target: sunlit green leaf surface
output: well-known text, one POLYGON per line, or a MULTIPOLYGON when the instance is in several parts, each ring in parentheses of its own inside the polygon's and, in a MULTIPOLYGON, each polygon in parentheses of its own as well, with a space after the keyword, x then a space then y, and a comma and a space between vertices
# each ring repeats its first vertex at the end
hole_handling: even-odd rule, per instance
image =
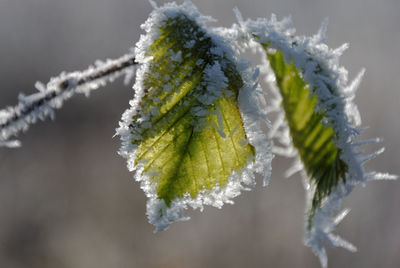
POLYGON ((138 146, 136 165, 140 163, 144 165, 143 174, 151 174, 151 182, 156 186, 158 198, 164 200, 168 207, 175 198, 181 198, 188 192, 193 199, 202 190, 209 190, 217 185, 224 187, 233 171, 239 171, 255 153, 253 147, 248 144, 237 102, 238 91, 242 86, 243 82, 234 64, 218 51, 218 47, 208 35, 195 22, 183 14, 169 20, 160 30, 160 36, 150 47, 146 55, 153 57, 143 83, 146 92, 140 103, 141 110, 133 120, 131 126, 133 137, 132 143, 138 146), (223 80, 216 79, 222 74, 223 80))

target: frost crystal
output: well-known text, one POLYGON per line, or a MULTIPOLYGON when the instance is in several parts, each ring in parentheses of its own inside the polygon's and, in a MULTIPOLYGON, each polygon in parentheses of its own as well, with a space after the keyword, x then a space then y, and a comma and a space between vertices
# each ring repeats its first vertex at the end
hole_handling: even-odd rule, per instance
POLYGON ((346 166, 344 179, 339 181, 336 185, 329 189, 329 194, 323 198, 322 203, 315 203, 313 198, 317 192, 316 184, 310 182, 310 177, 305 171, 304 165, 292 143, 292 139, 284 112, 281 107, 282 97, 276 85, 277 81, 277 75, 266 60, 264 66, 267 79, 271 87, 273 97, 268 112, 277 112, 277 118, 272 126, 269 136, 277 140, 282 146, 274 145, 274 153, 296 158, 294 164, 287 172, 288 176, 301 171, 305 180, 304 184, 307 194, 306 210, 307 214, 305 244, 311 247, 314 253, 318 256, 323 267, 327 267, 327 258, 324 243, 330 246, 340 246, 354 252, 355 247, 338 236, 333 234, 335 227, 346 214, 347 210, 340 212, 341 200, 349 194, 357 184, 376 179, 395 179, 393 175, 378 173, 367 173, 362 165, 378 155, 380 151, 365 157, 355 148, 358 146, 379 141, 380 140, 357 141, 356 139, 360 132, 360 125, 361 121, 357 107, 353 102, 356 90, 360 83, 364 70, 359 73, 353 82, 349 83, 347 70, 339 64, 339 57, 348 46, 345 44, 336 49, 331 49, 324 43, 327 21, 323 23, 318 33, 310 37, 294 35, 295 31, 291 26, 291 18, 285 18, 279 22, 273 14, 270 20, 264 19, 244 21, 236 9, 242 32, 237 35, 251 40, 254 49, 262 52, 273 53, 282 53, 286 64, 293 64, 307 85, 312 97, 316 99, 315 109, 314 113, 324 115, 322 122, 325 127, 333 129, 334 133, 333 143, 338 149, 340 159, 346 166), (315 204, 319 205, 314 208, 315 204))
POLYGON ((228 36, 215 33, 204 25, 213 19, 201 15, 191 3, 187 2, 181 5, 171 3, 155 9, 142 27, 146 32, 137 44, 135 52, 138 62, 142 64, 136 75, 136 82, 134 86, 135 98, 129 102, 131 106, 123 115, 117 133, 121 136, 122 146, 119 153, 128 160, 128 170, 135 172, 135 177, 148 198, 147 207, 147 217, 158 231, 168 228, 171 223, 188 219, 183 212, 189 207, 202 210, 204 205, 211 205, 220 208, 226 203, 233 203, 232 199, 251 186, 255 185, 255 173, 261 174, 266 184, 270 174, 271 146, 261 128, 265 117, 259 106, 265 101, 256 82, 257 72, 250 70, 249 65, 238 61, 235 51, 231 48, 228 36))
POLYGON ((90 66, 87 70, 80 72, 76 71, 71 73, 62 73, 57 77, 51 78, 47 85, 37 82, 35 86, 39 92, 27 96, 20 94, 18 98, 19 102, 15 107, 9 107, 0 111, 0 147, 17 147, 21 144, 17 141, 9 141, 8 139, 22 131, 26 131, 30 124, 36 123, 38 119, 43 120, 47 117, 54 119, 55 116, 54 109, 60 109, 64 101, 70 98, 77 93, 89 95, 91 91, 103 86, 121 76, 125 75, 125 83, 129 83, 133 75, 134 71, 135 59, 134 54, 130 53, 115 60, 108 60, 104 62, 97 61, 94 66, 90 66))

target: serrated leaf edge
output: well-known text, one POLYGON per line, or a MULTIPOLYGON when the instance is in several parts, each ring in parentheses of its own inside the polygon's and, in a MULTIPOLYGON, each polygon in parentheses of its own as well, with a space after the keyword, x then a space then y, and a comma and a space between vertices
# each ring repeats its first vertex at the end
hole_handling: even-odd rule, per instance
POLYGON ((140 182, 142 188, 148 198, 147 205, 147 215, 149 222, 155 226, 155 232, 165 230, 172 222, 188 220, 189 218, 184 215, 184 211, 189 207, 202 210, 204 205, 209 205, 220 208, 226 203, 233 203, 232 199, 240 194, 241 190, 246 190, 255 185, 255 173, 261 174, 266 185, 271 174, 272 143, 268 141, 262 127, 265 122, 266 115, 260 107, 265 101, 257 82, 256 70, 251 70, 248 63, 239 63, 236 55, 229 45, 229 36, 222 33, 217 34, 210 31, 209 35, 220 43, 221 47, 232 62, 238 62, 239 71, 245 85, 239 90, 238 103, 248 141, 255 149, 255 159, 249 159, 243 168, 229 176, 227 186, 223 188, 217 186, 210 190, 203 190, 193 200, 188 193, 182 198, 175 198, 168 207, 163 200, 158 199, 155 185, 150 183, 151 174, 147 173, 141 175, 143 167, 142 163, 134 165, 137 154, 137 146, 131 144, 132 137, 129 128, 132 119, 138 111, 140 101, 144 95, 143 83, 145 74, 149 68, 150 57, 145 56, 147 49, 160 35, 158 28, 164 21, 181 13, 193 19, 205 28, 205 22, 213 20, 199 13, 194 5, 189 2, 179 5, 172 2, 154 10, 142 27, 146 31, 146 35, 142 35, 136 46, 136 59, 141 65, 136 74, 136 81, 134 86, 135 96, 130 102, 131 107, 125 111, 120 122, 117 132, 123 142, 118 154, 127 159, 127 165, 129 170, 135 173, 134 178, 140 182))
POLYGON ((320 260, 322 267, 327 267, 327 257, 324 245, 340 246, 352 251, 357 250, 354 246, 333 233, 338 223, 337 219, 340 215, 341 200, 350 194, 356 185, 375 179, 393 179, 397 177, 386 173, 365 172, 364 168, 365 160, 370 160, 379 154, 379 150, 370 156, 365 156, 355 148, 361 144, 375 143, 377 139, 364 142, 356 140, 361 131, 360 125, 361 121, 357 107, 353 101, 355 94, 365 70, 361 71, 351 83, 348 82, 348 71, 339 64, 339 58, 349 45, 345 44, 336 49, 331 49, 324 42, 326 38, 327 19, 323 22, 320 29, 316 35, 310 37, 304 36, 295 36, 295 30, 292 26, 290 16, 279 21, 274 14, 270 19, 261 19, 244 21, 236 10, 242 33, 242 39, 245 35, 255 50, 264 55, 264 71, 272 92, 268 113, 275 112, 277 120, 273 123, 269 137, 279 142, 281 146, 275 145, 272 152, 295 158, 294 165, 287 171, 290 175, 301 171, 306 192, 306 218, 304 242, 320 260), (315 212, 312 221, 311 228, 307 227, 308 217, 315 190, 310 184, 301 161, 296 150, 291 143, 289 130, 281 105, 282 98, 276 85, 274 73, 271 69, 261 45, 266 44, 271 48, 283 53, 286 63, 293 62, 305 81, 310 87, 312 94, 318 96, 316 111, 321 110, 326 112, 326 125, 333 128, 337 137, 334 142, 337 147, 342 150, 342 159, 349 167, 345 183, 341 182, 315 212))

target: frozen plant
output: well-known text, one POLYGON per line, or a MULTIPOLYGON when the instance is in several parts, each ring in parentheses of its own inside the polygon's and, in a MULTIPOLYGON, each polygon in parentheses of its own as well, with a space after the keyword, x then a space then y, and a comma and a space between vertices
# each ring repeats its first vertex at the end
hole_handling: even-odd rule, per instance
POLYGON ((271 171, 271 163, 274 153, 295 158, 292 168, 287 169, 287 176, 301 171, 307 197, 305 231, 305 243, 319 257, 322 267, 327 267, 327 258, 324 245, 343 247, 351 251, 357 250, 354 246, 334 233, 335 228, 349 210, 341 210, 341 200, 352 192, 355 186, 370 180, 395 179, 394 175, 364 171, 363 164, 381 154, 382 149, 370 155, 363 155, 357 148, 365 144, 380 142, 379 138, 359 142, 361 119, 353 98, 364 73, 363 69, 353 82, 348 82, 347 71, 338 61, 347 44, 333 50, 324 43, 327 23, 323 23, 319 32, 314 36, 297 36, 289 18, 278 21, 274 15, 269 19, 243 20, 239 11, 235 10, 239 22, 228 29, 207 27, 207 23, 214 20, 201 14, 191 2, 180 4, 170 3, 158 8, 154 3, 154 10, 142 27, 145 32, 132 52, 118 59, 99 62, 83 72, 63 73, 46 84, 36 83, 38 93, 28 96, 20 95, 18 105, 0 111, 0 146, 16 147, 20 143, 9 139, 40 119, 54 116, 54 109, 61 107, 63 101, 78 93, 86 94, 125 74, 127 84, 133 76, 137 65, 134 87, 134 98, 129 102, 130 106, 123 114, 117 132, 123 142, 119 154, 127 159, 127 165, 147 196, 147 216, 156 231, 166 230, 171 223, 188 219, 183 212, 190 207, 202 210, 205 204, 220 208, 244 191, 255 186, 255 174, 260 174, 267 186, 271 171), (262 55, 264 62, 261 67, 252 67, 249 61, 242 59, 243 51, 248 48, 262 55), (259 83, 260 76, 267 80, 272 97, 267 99, 259 83), (276 113, 276 119, 271 123, 267 118, 268 113, 276 113))
POLYGON ((0 110, 0 147, 20 147, 20 142, 16 140, 9 140, 12 136, 16 136, 19 132, 27 130, 30 124, 36 123, 38 119, 44 120, 47 116, 54 120, 54 109, 60 109, 64 101, 70 98, 77 93, 80 93, 89 96, 90 92, 102 86, 105 86, 107 82, 112 82, 119 77, 125 75, 125 85, 129 83, 134 74, 134 68, 136 64, 134 54, 130 53, 115 60, 97 61, 94 66, 90 66, 87 70, 80 72, 79 71, 68 73, 63 72, 57 77, 51 78, 47 85, 40 82, 36 82, 35 86, 38 92, 28 96, 21 94, 18 97, 19 103, 15 106, 0 110))

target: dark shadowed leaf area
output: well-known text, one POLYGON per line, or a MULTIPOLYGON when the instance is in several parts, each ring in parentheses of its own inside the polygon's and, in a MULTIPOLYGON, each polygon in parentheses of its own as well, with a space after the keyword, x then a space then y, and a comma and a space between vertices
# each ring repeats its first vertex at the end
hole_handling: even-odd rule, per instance
POLYGON ((276 77, 276 82, 282 97, 282 106, 285 112, 285 117, 288 124, 292 141, 294 146, 298 151, 300 157, 312 185, 316 187, 312 203, 312 207, 309 217, 310 221, 316 209, 320 206, 322 202, 332 191, 337 186, 340 181, 345 181, 348 168, 341 158, 341 151, 334 143, 335 133, 333 129, 323 124, 324 114, 315 111, 315 107, 317 100, 317 96, 311 96, 309 88, 300 75, 293 62, 287 65, 281 52, 267 53, 268 59, 276 77))

